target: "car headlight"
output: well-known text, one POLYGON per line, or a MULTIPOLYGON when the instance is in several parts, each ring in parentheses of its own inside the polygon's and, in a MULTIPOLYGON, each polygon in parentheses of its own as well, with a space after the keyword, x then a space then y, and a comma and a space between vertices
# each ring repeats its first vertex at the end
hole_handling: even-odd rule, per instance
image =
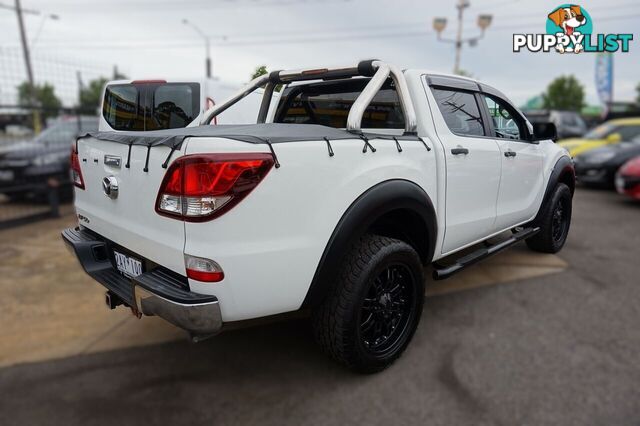
POLYGON ((50 153, 52 154, 47 154, 36 157, 32 160, 33 165, 38 166, 44 166, 54 164, 59 162, 67 156, 56 153, 50 153))

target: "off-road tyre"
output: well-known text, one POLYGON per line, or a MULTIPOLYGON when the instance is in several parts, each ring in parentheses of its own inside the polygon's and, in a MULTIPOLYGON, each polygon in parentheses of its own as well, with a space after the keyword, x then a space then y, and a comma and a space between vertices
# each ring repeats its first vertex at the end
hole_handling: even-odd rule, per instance
POLYGON ((526 240, 527 246, 534 251, 546 253, 556 253, 561 250, 565 243, 570 229, 572 210, 572 196, 571 191, 566 184, 560 183, 555 187, 553 194, 543 206, 543 211, 535 225, 541 228, 539 232, 526 240))
POLYGON ((374 235, 365 235, 352 245, 339 270, 336 282, 331 286, 324 300, 313 312, 312 318, 316 339, 327 354, 352 370, 363 373, 373 373, 383 370, 395 361, 403 352, 412 338, 420 319, 424 300, 424 270, 418 254, 409 244, 396 239, 374 235))

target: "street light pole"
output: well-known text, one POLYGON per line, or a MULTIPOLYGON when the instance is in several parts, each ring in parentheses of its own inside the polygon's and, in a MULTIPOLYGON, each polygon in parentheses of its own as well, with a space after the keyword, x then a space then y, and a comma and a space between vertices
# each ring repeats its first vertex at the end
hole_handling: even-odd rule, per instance
POLYGON ((31 43, 32 48, 37 42, 39 38, 44 26, 46 23, 48 19, 54 20, 58 20, 60 19, 58 15, 53 14, 49 14, 43 16, 35 36, 32 40, 31 43))
POLYGON ((468 43, 472 47, 474 47, 480 39, 484 37, 485 31, 490 25, 492 20, 492 15, 486 14, 478 15, 477 24, 481 30, 481 34, 477 36, 468 38, 463 38, 463 19, 464 9, 470 6, 469 0, 458 0, 456 7, 458 10, 458 23, 456 37, 455 39, 442 38, 442 32, 446 27, 447 19, 442 17, 434 18, 433 23, 433 29, 438 33, 438 40, 449 43, 453 43, 455 46, 455 56, 453 73, 457 74, 461 74, 460 63, 461 53, 464 43, 468 43))
POLYGON ((212 68, 210 52, 210 44, 209 37, 205 37, 206 58, 206 77, 211 79, 212 71, 211 67, 212 68))
POLYGON ((205 64, 205 71, 207 79, 212 77, 212 65, 210 53, 210 40, 209 36, 204 33, 201 29, 191 22, 186 19, 182 19, 183 24, 187 25, 191 27, 204 39, 205 43, 206 57, 205 64))
POLYGON ((463 26, 463 12, 465 8, 469 6, 469 0, 459 0, 456 6, 458 10, 458 25, 455 45, 456 49, 454 67, 454 74, 459 74, 460 68, 460 59, 463 41, 462 42, 463 26))

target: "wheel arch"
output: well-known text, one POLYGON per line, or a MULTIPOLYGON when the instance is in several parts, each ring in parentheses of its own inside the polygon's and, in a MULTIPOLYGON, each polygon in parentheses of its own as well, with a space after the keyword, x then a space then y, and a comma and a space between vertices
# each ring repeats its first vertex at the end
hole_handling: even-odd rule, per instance
POLYGON ((436 243, 437 231, 436 213, 431 199, 423 189, 411 181, 399 179, 395 179, 382 182, 370 188, 362 194, 349 206, 335 227, 318 264, 312 281, 302 306, 306 307, 315 306, 322 301, 330 285, 335 279, 344 254, 358 238, 368 232, 373 232, 378 234, 403 240, 415 248, 424 264, 429 263, 433 257, 436 243))
POLYGON ((558 159, 554 166, 548 181, 540 208, 533 222, 534 224, 538 222, 552 195, 554 190, 558 183, 564 183, 569 187, 572 196, 574 195, 576 183, 575 170, 572 160, 567 156, 563 156, 558 159))

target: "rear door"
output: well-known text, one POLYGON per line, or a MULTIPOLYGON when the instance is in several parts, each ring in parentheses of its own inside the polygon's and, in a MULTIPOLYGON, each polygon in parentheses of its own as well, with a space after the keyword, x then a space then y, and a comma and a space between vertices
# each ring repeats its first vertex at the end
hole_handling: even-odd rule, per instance
POLYGON ((543 152, 539 144, 530 142, 526 122, 522 116, 505 100, 495 95, 481 94, 481 102, 489 124, 491 133, 499 147, 502 169, 497 206, 497 214, 494 232, 503 230, 533 218, 537 212, 544 193, 543 152))
POLYGON ((434 116, 437 132, 444 149, 446 164, 446 228, 442 252, 446 253, 487 237, 494 229, 501 163, 500 150, 496 141, 488 132, 480 111, 477 93, 473 91, 447 87, 432 87, 431 89, 442 118, 434 116))

